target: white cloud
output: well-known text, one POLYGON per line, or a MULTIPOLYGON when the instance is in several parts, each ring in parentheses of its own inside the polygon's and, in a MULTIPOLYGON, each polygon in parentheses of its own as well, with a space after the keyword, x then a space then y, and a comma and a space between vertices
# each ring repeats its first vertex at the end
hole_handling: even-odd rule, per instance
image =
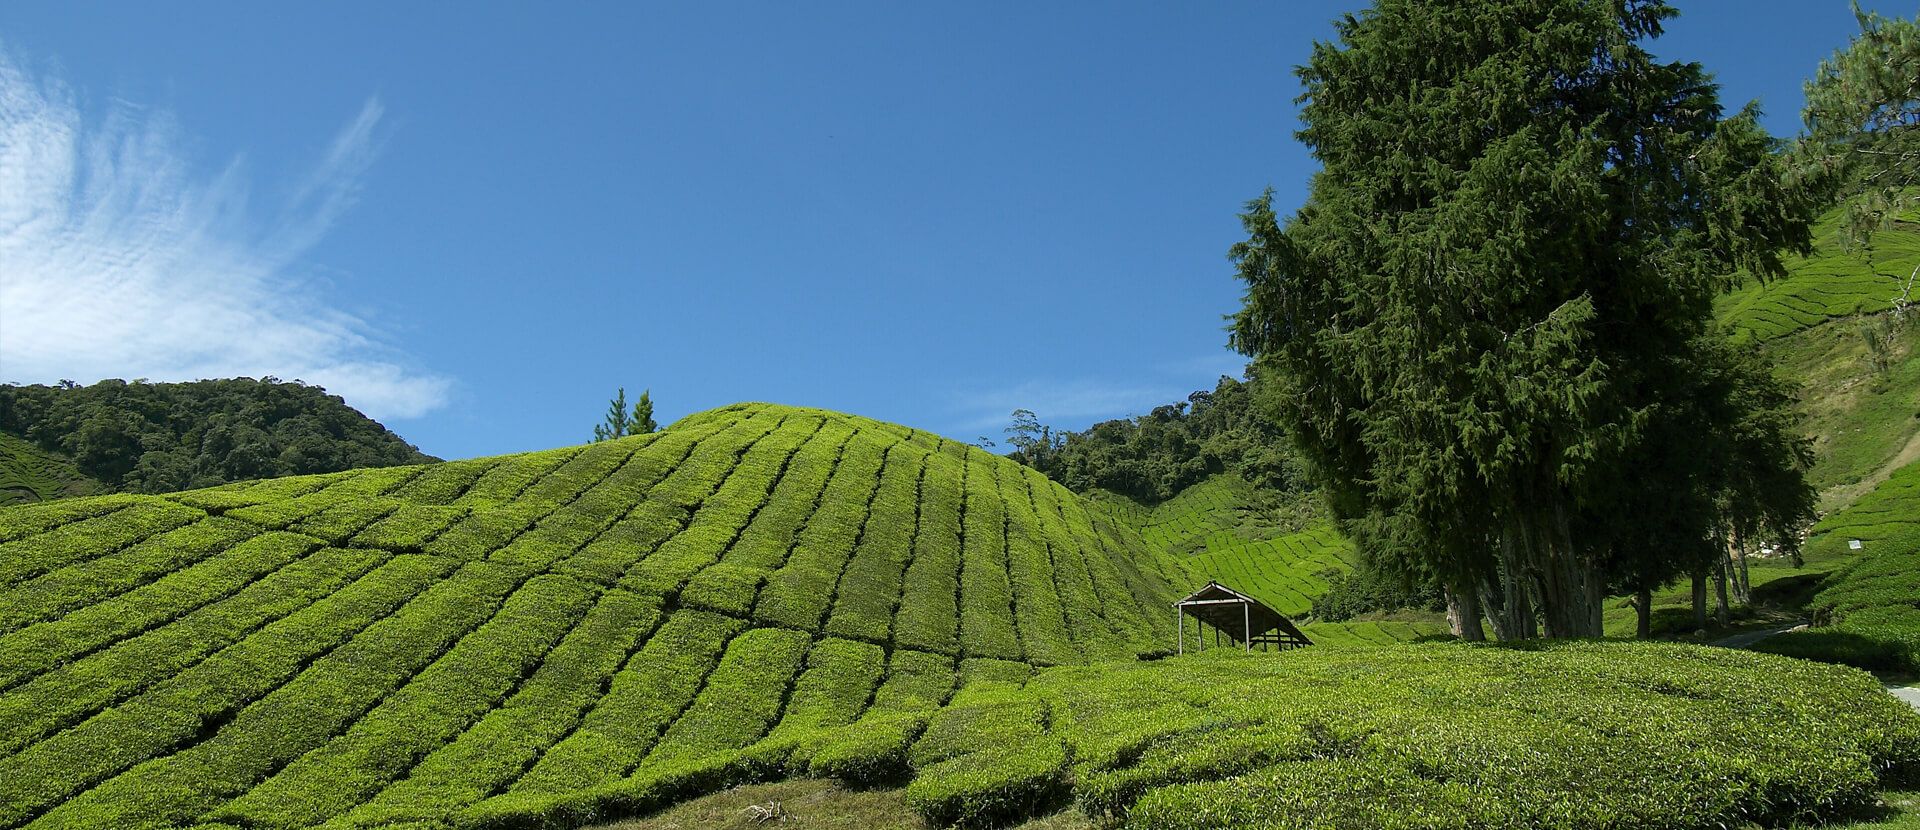
POLYGON ((308 284, 301 260, 354 201, 373 156, 382 109, 377 99, 368 101, 282 208, 265 217, 253 215, 239 162, 215 174, 195 174, 182 153, 179 131, 167 115, 116 100, 97 124, 83 119, 72 92, 56 80, 35 80, 0 52, 0 381, 47 383, 65 377, 85 382, 108 377, 167 380, 270 375, 320 384, 376 419, 417 417, 445 404, 451 380, 413 369, 363 321, 324 304, 308 284))

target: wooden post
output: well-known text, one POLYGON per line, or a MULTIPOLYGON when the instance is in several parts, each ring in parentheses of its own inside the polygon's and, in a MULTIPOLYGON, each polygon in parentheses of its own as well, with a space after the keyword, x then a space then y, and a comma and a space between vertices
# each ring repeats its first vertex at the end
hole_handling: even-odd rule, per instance
POLYGON ((1177 654, 1184 655, 1184 615, 1183 610, 1177 603, 1175 607, 1176 619, 1177 643, 1177 654))
POLYGON ((1245 650, 1250 654, 1252 645, 1250 619, 1250 603, 1243 603, 1243 623, 1245 635, 1245 650))

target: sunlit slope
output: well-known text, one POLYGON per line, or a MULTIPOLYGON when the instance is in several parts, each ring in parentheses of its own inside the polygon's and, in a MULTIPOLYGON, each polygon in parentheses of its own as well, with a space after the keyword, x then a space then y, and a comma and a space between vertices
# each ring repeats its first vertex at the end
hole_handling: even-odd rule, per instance
POLYGON ((1102 511, 1135 528, 1146 543, 1179 558, 1196 588, 1212 579, 1254 597, 1284 614, 1297 617, 1309 613, 1314 599, 1327 591, 1326 574, 1350 569, 1355 555, 1351 542, 1324 520, 1307 520, 1300 529, 1289 528, 1279 515, 1285 512, 1269 502, 1274 499, 1236 475, 1217 475, 1187 489, 1165 502, 1147 507, 1112 494, 1100 493, 1094 498, 1102 511))
POLYGON ((1036 666, 1130 657, 1169 646, 1179 569, 1060 487, 1009 460, 898 426, 816 410, 749 404, 698 414, 656 435, 524 455, 276 480, 156 497, 111 496, 0 510, 0 827, 129 827, 218 822, 242 827, 357 826, 544 810, 594 792, 665 781, 742 759, 833 774, 891 763, 927 715, 967 678, 1022 679, 1036 666))
POLYGON ((1764 341, 1816 326, 1827 321, 1855 314, 1885 311, 1902 291, 1920 261, 1920 225, 1905 222, 1872 235, 1870 247, 1848 248, 1841 244, 1839 230, 1842 209, 1836 208, 1822 217, 1813 228, 1814 250, 1806 257, 1790 257, 1785 263, 1787 275, 1764 283, 1750 282, 1718 299, 1715 316, 1736 332, 1764 341))

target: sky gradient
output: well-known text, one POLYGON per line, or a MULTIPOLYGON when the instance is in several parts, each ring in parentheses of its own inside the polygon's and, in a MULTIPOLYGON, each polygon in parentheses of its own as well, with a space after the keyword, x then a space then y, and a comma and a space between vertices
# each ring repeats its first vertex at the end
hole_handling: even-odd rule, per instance
MULTIPOLYGON (((1224 252, 1240 235, 1236 211, 1270 185, 1286 210, 1299 205, 1316 164, 1298 142, 1295 67, 1351 3, 1061 4, 728 3, 477 6, 446 4, 75 4, 31 1, 0 4, 0 382, 273 375, 322 383, 432 455, 457 458, 584 443, 615 387, 651 388, 661 422, 728 402, 760 400, 849 411, 966 439, 999 434, 1016 406, 1064 428, 1142 412, 1240 370, 1222 328, 1241 295, 1224 252)), ((1680 2, 1683 15, 1653 47, 1662 58, 1698 60, 1719 77, 1728 107, 1759 98, 1776 135, 1797 132, 1802 81, 1857 30, 1846 0, 1680 2)))

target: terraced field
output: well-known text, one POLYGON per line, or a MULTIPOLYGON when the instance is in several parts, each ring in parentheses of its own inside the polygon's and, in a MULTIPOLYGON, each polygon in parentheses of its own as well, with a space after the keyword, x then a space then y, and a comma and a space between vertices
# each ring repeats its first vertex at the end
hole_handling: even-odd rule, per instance
POLYGON ((1366 646, 1389 645, 1452 637, 1444 622, 1378 621, 1330 622, 1311 623, 1301 626, 1303 632, 1318 646, 1366 646))
POLYGON ((1252 596, 1285 615, 1300 616, 1310 612, 1313 600, 1328 590, 1324 574, 1351 569, 1355 553, 1352 544, 1325 521, 1310 521, 1304 529, 1290 530, 1277 521, 1251 485, 1236 475, 1217 475, 1151 508, 1111 494, 1099 494, 1095 500, 1101 510, 1136 529, 1147 544, 1175 556, 1192 575, 1189 583, 1197 587, 1212 579, 1252 596))
POLYGON ((106 496, 0 510, 0 829, 217 825, 252 828, 385 826, 412 821, 489 827, 548 820, 570 823, 674 800, 742 778, 792 771, 860 780, 896 776, 929 716, 969 683, 1020 684, 1036 669, 1165 652, 1173 634, 1167 603, 1187 588, 1183 568, 1046 478, 1003 458, 906 428, 815 410, 754 404, 703 412, 651 436, 523 455, 265 481, 162 496, 106 496))
POLYGON ((1920 462, 1905 466, 1848 509, 1821 520, 1808 544, 1809 562, 1832 570, 1808 605, 1817 627, 1768 638, 1754 646, 1760 650, 1856 666, 1872 670, 1908 674, 1920 672, 1920 462), (1855 539, 1862 544, 1857 552, 1848 546, 1855 539))
POLYGON ((1313 600, 1327 591, 1326 572, 1349 570, 1353 549, 1351 543, 1329 525, 1320 523, 1305 531, 1257 541, 1240 541, 1207 550, 1190 558, 1185 564, 1198 575, 1198 581, 1215 580, 1255 597, 1281 613, 1291 616, 1302 616, 1311 612, 1313 600))
POLYGON ((1827 516, 1815 525, 1806 545, 1806 556, 1811 561, 1851 558, 1848 542, 1860 539, 1864 549, 1893 536, 1920 532, 1920 461, 1901 468, 1845 510, 1827 516))
POLYGON ((0 506, 31 503, 106 492, 106 486, 84 475, 67 460, 43 451, 29 442, 13 435, 0 433, 0 506))
POLYGON ((1752 282, 1721 297, 1716 304, 1716 316, 1739 334, 1766 341, 1845 316, 1884 311, 1901 292, 1920 261, 1920 225, 1905 222, 1871 237, 1871 250, 1846 250, 1839 242, 1840 209, 1834 209, 1820 219, 1813 228, 1815 250, 1806 257, 1788 260, 1786 276, 1764 284, 1752 282))

